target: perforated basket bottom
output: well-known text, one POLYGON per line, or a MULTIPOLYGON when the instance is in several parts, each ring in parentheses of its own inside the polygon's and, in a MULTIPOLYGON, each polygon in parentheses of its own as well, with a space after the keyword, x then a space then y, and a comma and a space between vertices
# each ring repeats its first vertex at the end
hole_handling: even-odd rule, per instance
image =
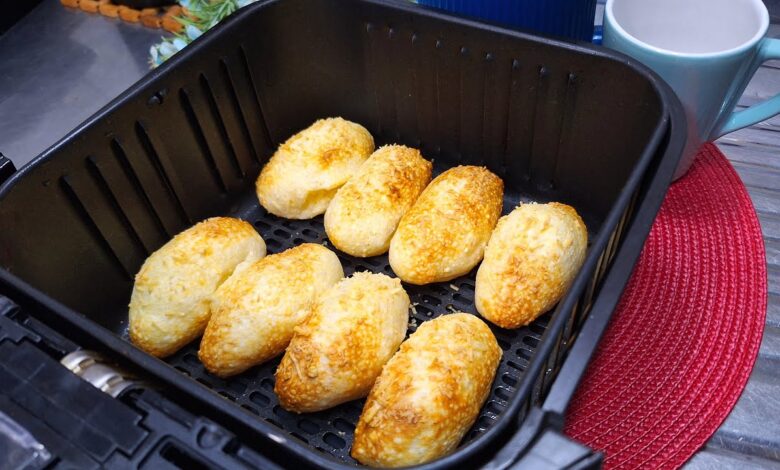
MULTIPOLYGON (((166 360, 170 365, 248 411, 275 425, 314 448, 348 463, 357 464, 349 455, 355 428, 365 400, 356 400, 322 412, 299 415, 287 412, 279 404, 274 392, 274 373, 279 363, 280 357, 227 380, 223 380, 208 373, 197 358, 198 342, 194 342, 166 360)), ((528 363, 539 344, 550 317, 549 312, 527 327, 514 330, 505 330, 490 325, 504 353, 490 394, 474 426, 465 437, 464 442, 474 439, 491 427, 513 398, 528 363)), ((291 220, 275 217, 259 207, 253 193, 230 214, 252 222, 267 244, 269 255, 306 242, 321 243, 337 252, 347 276, 357 271, 381 272, 394 277, 386 255, 363 259, 352 257, 333 249, 325 234, 322 216, 309 220, 291 220)), ((404 285, 414 306, 410 316, 408 334, 413 333, 419 324, 432 318, 455 311, 476 313, 474 302, 476 269, 467 275, 452 281, 425 286, 404 285)), ((505 195, 504 207, 505 213, 528 199, 514 194, 505 195)))

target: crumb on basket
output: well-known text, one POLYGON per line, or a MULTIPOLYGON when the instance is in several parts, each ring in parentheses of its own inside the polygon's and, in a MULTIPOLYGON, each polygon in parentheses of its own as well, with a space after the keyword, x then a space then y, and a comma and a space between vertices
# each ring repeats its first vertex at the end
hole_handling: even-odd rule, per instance
POLYGON ((459 291, 459 289, 456 285, 452 284, 448 285, 455 291, 459 291))

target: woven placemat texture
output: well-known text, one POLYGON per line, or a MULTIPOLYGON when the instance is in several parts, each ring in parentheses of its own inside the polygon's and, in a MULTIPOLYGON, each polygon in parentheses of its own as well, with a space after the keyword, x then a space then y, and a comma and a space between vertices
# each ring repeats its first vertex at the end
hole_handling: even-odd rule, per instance
POLYGON ((767 280, 764 244, 758 219, 747 191, 733 168, 714 144, 705 145, 688 175, 671 186, 618 308, 568 412, 566 434, 605 453, 605 468, 673 468, 681 466, 711 437, 731 411, 747 381, 759 350, 766 316, 767 280))
POLYGON ((160 28, 173 33, 179 33, 183 31, 183 25, 174 18, 182 14, 183 10, 181 6, 175 5, 167 7, 153 8, 135 9, 122 5, 115 4, 110 0, 60 0, 60 3, 66 7, 78 9, 90 13, 94 13, 132 23, 139 23, 151 28, 160 28))

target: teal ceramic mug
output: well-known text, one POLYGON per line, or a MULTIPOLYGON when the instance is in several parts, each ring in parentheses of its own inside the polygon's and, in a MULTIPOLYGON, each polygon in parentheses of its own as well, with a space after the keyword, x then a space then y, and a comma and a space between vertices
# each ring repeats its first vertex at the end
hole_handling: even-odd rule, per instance
POLYGON ((631 56, 655 71, 674 89, 684 106, 688 123, 688 142, 674 179, 685 174, 702 144, 728 133, 780 114, 780 95, 741 111, 733 111, 743 91, 760 64, 767 60, 780 58, 780 40, 765 38, 769 23, 769 15, 761 0, 607 0, 604 17, 603 45, 631 56))

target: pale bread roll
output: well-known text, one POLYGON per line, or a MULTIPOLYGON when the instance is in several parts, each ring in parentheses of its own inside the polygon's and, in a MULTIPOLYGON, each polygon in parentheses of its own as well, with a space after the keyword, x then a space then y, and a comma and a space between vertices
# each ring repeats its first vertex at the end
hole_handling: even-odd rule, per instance
POLYGON ((362 464, 375 467, 400 467, 426 463, 452 452, 475 421, 481 408, 489 394, 502 352, 488 326, 476 316, 465 313, 452 313, 425 322, 402 344, 400 349, 385 366, 369 395, 356 428, 351 455, 362 464))
POLYGON ((238 219, 223 217, 215 217, 201 222, 179 234, 147 258, 136 276, 129 307, 129 332, 131 341, 140 348, 157 357, 166 357, 202 334, 210 317, 209 298, 218 287, 241 265, 247 265, 266 256, 266 247, 262 238, 249 223, 238 219))
POLYGON ((503 193, 503 181, 484 167, 468 166, 457 166, 446 171, 433 180, 401 220, 397 230, 391 241, 389 259, 393 271, 405 282, 419 285, 450 280, 467 273, 482 260, 485 247, 502 209, 503 193))
POLYGON ((253 366, 264 362, 282 353, 292 338, 294 327, 304 319, 317 297, 345 276, 336 254, 319 244, 305 243, 280 253, 268 256, 233 275, 218 288, 211 300, 212 315, 200 344, 199 359, 212 374, 222 377, 238 374, 253 366))
POLYGON ((365 257, 380 255, 388 250, 391 238, 403 214, 407 212, 431 179, 432 164, 423 158, 419 150, 399 145, 392 145, 379 148, 363 163, 357 175, 351 179, 338 191, 328 207, 324 219, 324 226, 329 239, 337 249, 354 256, 365 257))
POLYGON ((295 333, 277 370, 275 389, 281 405, 286 409, 298 413, 319 411, 352 400, 366 396, 384 365, 397 350, 407 330, 410 301, 399 280, 380 274, 360 272, 339 282, 323 294, 313 306, 307 319, 295 328, 295 333))
POLYGON ((476 276, 475 304, 479 313, 488 320, 503 328, 516 328, 530 323, 543 313, 551 309, 561 298, 579 270, 585 258, 588 238, 586 226, 573 207, 555 202, 546 204, 524 204, 516 208, 508 215, 500 219, 486 249, 485 256, 476 276))
POLYGON ((360 166, 374 150, 374 139, 367 130, 358 124, 339 118, 328 118, 319 120, 307 128, 294 135, 281 145, 262 170, 256 182, 256 191, 260 204, 269 212, 278 216, 293 219, 308 219, 324 213, 328 205, 338 189, 348 181, 358 170, 360 166))

